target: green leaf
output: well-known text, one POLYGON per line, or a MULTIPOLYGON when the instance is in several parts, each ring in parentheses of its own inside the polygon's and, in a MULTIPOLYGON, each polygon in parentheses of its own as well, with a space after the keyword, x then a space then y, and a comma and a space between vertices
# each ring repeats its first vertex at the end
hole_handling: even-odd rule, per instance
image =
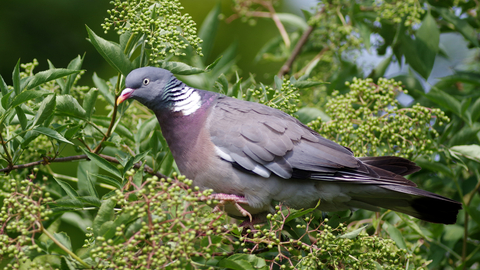
POLYGON ((96 182, 95 180, 95 176, 98 172, 98 167, 96 163, 95 162, 91 162, 87 160, 83 160, 78 163, 77 172, 78 184, 77 182, 78 188, 78 190, 89 190, 90 183, 88 182, 93 182, 94 186, 96 182), (93 177, 89 177, 89 175, 93 175, 93 177))
POLYGON ((461 155, 469 159, 473 160, 477 162, 480 162, 480 145, 462 145, 458 146, 455 146, 450 148, 450 152, 453 152, 454 154, 461 155))
POLYGON ((96 207, 100 207, 102 203, 97 197, 91 196, 84 196, 76 198, 83 203, 87 205, 91 205, 96 207))
POLYGON ((81 148, 86 155, 87 155, 90 160, 94 162, 101 168, 117 177, 117 178, 122 179, 122 176, 119 170, 114 166, 106 160, 98 155, 94 153, 92 153, 82 148, 81 148))
POLYGON ((87 119, 91 119, 90 118, 93 113, 95 108, 95 104, 98 96, 98 92, 100 92, 96 89, 92 88, 85 96, 84 100, 83 101, 83 107, 86 112, 86 115, 87 119))
POLYGON ((174 74, 179 75, 188 75, 197 74, 205 72, 205 70, 194 67, 191 66, 181 62, 167 61, 163 61, 160 63, 160 67, 168 70, 174 74))
MULTIPOLYGON (((67 67, 67 69, 72 70, 80 71, 82 66, 84 57, 80 57, 80 55, 79 55, 71 61, 67 67)), ((64 86, 64 88, 62 88, 62 94, 69 94, 70 92, 70 90, 74 83, 76 78, 78 75, 78 73, 75 73, 68 76, 66 82, 64 86)))
POLYGON ((20 93, 23 89, 21 89, 20 78, 20 58, 17 62, 17 63, 14 68, 14 70, 12 74, 12 79, 13 83, 14 91, 16 95, 19 95, 20 93))
POLYGON ((89 195, 95 198, 99 198, 99 196, 95 188, 95 183, 96 178, 92 178, 91 175, 92 174, 87 173, 87 180, 88 178, 87 185, 87 190, 89 195))
POLYGON ((122 185, 118 180, 112 177, 105 175, 96 174, 93 176, 97 177, 97 181, 110 185, 117 188, 117 189, 121 189, 122 185))
POLYGON ((108 200, 103 201, 101 205, 93 222, 93 229, 95 236, 102 236, 99 234, 101 226, 105 223, 109 221, 112 221, 114 217, 114 208, 117 202, 112 199, 108 199, 108 200))
POLYGON ((54 130, 46 127, 35 127, 35 128, 31 130, 40 133, 49 137, 57 140, 63 142, 74 145, 72 143, 62 136, 61 134, 54 130))
POLYGON ((476 100, 473 105, 469 108, 471 116, 471 120, 472 122, 476 122, 480 116, 480 98, 476 100))
POLYGON ((268 267, 265 261, 265 259, 252 254, 238 254, 238 253, 226 258, 222 259, 219 263, 219 266, 225 267, 229 269, 237 270, 258 269, 268 269, 268 267))
POLYGON ((2 95, 7 95, 9 91, 8 88, 8 87, 4 80, 2 76, 0 74, 0 91, 2 95))
POLYGON ((16 113, 19 123, 21 124, 22 130, 25 130, 27 127, 27 119, 25 115, 25 114, 20 106, 16 107, 15 108, 16 113))
POLYGON ((47 82, 66 76, 76 73, 78 73, 81 71, 60 68, 58 69, 51 69, 39 72, 33 76, 33 77, 29 82, 27 86, 27 91, 47 82))
POLYGON ((380 62, 372 71, 372 73, 368 76, 376 79, 377 79, 384 76, 386 71, 392 61, 393 55, 392 53, 389 57, 387 57, 380 62))
MULTIPOLYGON (((13 108, 29 100, 41 97, 47 95, 51 94, 53 93, 49 91, 39 90, 26 90, 19 94, 14 97, 11 103, 8 107, 9 108, 13 108)), ((6 109, 8 108, 3 107, 6 109)))
POLYGON ((56 112, 61 115, 68 116, 77 117, 75 118, 85 119, 86 117, 86 112, 79 103, 73 96, 69 95, 60 95, 56 97, 56 112))
POLYGON ((302 123, 306 124, 319 118, 321 118, 322 122, 327 122, 331 120, 331 118, 325 113, 321 110, 317 108, 307 107, 303 107, 295 113, 298 117, 298 118, 302 123))
POLYGON ((125 76, 127 76, 129 72, 133 70, 133 66, 129 59, 124 53, 120 45, 117 43, 109 41, 98 36, 87 26, 86 27, 90 41, 95 48, 99 53, 109 64, 111 66, 117 70, 117 71, 125 76))
POLYGON ((302 30, 303 31, 307 30, 308 26, 307 22, 301 17, 297 15, 290 13, 276 13, 276 14, 282 23, 288 25, 302 30))
POLYGON ((365 225, 361 227, 350 232, 348 232, 342 235, 340 235, 336 238, 341 238, 352 239, 357 237, 368 225, 365 225))
POLYGON ((56 95, 54 94, 55 95, 50 95, 48 96, 42 101, 33 121, 32 126, 39 125, 40 125, 48 118, 53 114, 55 109, 56 103, 56 95))
POLYGON ((404 56, 408 64, 424 78, 427 79, 431 73, 437 52, 438 52, 440 32, 434 19, 429 12, 424 18, 420 27, 415 35, 415 40, 413 40, 407 35, 403 35, 401 38, 401 43, 398 47, 404 56))
MULTIPOLYGON (((125 138, 127 138, 132 141, 134 141, 134 135, 131 130, 130 130, 121 123, 118 123, 115 128, 115 132, 125 138)), ((111 120, 111 118, 98 116, 92 116, 92 119, 95 124, 108 128, 110 124, 111 120)))
POLYGON ((213 48, 214 43, 216 34, 218 29, 219 21, 219 17, 221 10, 221 5, 219 1, 212 10, 208 14, 204 20, 198 32, 198 36, 203 40, 202 44, 201 44, 204 62, 209 56, 213 48))
POLYGON ((114 106, 115 102, 115 98, 113 94, 111 93, 107 84, 105 80, 101 79, 95 72, 93 76, 93 81, 95 85, 110 105, 114 106))
POLYGON ((446 21, 450 23, 468 40, 474 45, 479 48, 478 38, 478 34, 476 30, 470 25, 466 19, 461 19, 455 15, 454 11, 446 8, 441 8, 432 6, 433 9, 439 13, 442 18, 446 21))
POLYGON ((158 122, 155 116, 152 116, 152 117, 144 122, 143 122, 138 130, 137 134, 135 134, 135 140, 138 144, 139 143, 145 140, 148 135, 153 131, 158 124, 158 122))
POLYGON ((300 80, 293 83, 294 88, 295 87, 301 89, 308 88, 324 84, 326 83, 318 81, 312 81, 300 80))
POLYGON ((453 225, 445 226, 444 231, 445 229, 445 235, 444 233, 443 239, 446 241, 450 241, 454 243, 462 238, 464 234, 464 230, 465 230, 463 226, 455 225, 457 224, 451 224, 453 225))
POLYGON ((67 182, 57 179, 54 177, 53 177, 54 179, 67 194, 69 197, 75 201, 77 201, 78 194, 67 182))
POLYGON ((436 103, 442 107, 451 111, 459 116, 461 116, 461 105, 459 101, 454 97, 443 91, 441 91, 435 88, 433 88, 424 96, 426 97, 430 100, 436 103))
POLYGON ((402 249, 407 249, 407 248, 404 237, 403 236, 401 232, 396 227, 391 224, 387 222, 386 221, 383 225, 384 228, 388 233, 391 239, 394 240, 397 246, 402 249))
MULTIPOLYGON (((65 232, 62 232, 58 233, 53 233, 54 238, 61 244, 69 250, 72 251, 72 247, 71 243, 70 238, 65 232)), ((61 250, 62 253, 64 253, 64 255, 67 255, 65 251, 61 250)), ((59 250, 55 250, 58 252, 60 252, 60 248, 59 250)))

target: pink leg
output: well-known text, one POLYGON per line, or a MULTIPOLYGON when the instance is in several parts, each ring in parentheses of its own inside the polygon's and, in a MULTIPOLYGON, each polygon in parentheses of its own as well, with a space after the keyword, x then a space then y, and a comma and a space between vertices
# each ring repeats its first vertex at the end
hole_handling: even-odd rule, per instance
MULTIPOLYGON (((239 203, 248 205, 248 202, 246 198, 241 196, 230 194, 216 193, 209 196, 213 199, 218 200, 220 205, 224 205, 226 203, 233 203, 237 209, 242 215, 246 217, 248 216, 250 220, 250 222, 253 220, 251 215, 249 212, 239 205, 239 203)), ((213 209, 215 210, 219 210, 218 206, 217 206, 213 209)))

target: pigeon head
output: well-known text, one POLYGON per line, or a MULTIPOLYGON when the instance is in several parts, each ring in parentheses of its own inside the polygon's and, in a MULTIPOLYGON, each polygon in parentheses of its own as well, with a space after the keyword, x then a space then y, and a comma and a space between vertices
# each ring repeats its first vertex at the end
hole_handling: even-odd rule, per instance
POLYGON ((128 99, 133 98, 154 111, 168 105, 168 93, 169 85, 173 83, 179 82, 170 71, 161 68, 151 67, 143 67, 131 71, 126 78, 125 83, 125 88, 121 93, 117 100, 117 105, 128 99))

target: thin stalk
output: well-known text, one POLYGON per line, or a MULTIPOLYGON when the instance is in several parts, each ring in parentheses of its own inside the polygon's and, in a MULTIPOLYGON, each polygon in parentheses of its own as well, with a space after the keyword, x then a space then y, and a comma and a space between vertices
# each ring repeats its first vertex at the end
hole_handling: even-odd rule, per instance
POLYGON ((79 262, 81 264, 87 269, 92 269, 92 266, 89 265, 85 262, 79 257, 74 253, 67 248, 61 243, 49 232, 44 228, 42 223, 37 221, 36 220, 37 225, 46 236, 48 237, 59 247, 73 258, 79 262))

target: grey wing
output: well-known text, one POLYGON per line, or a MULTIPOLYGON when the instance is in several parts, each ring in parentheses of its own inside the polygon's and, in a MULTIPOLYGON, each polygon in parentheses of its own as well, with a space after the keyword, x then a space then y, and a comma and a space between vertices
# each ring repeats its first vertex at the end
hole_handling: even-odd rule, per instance
POLYGON ((416 185, 403 177, 391 172, 371 166, 354 157, 351 150, 324 138, 294 118, 283 112, 264 105, 239 100, 227 97, 219 99, 212 111, 211 119, 216 119, 209 126, 210 135, 217 154, 223 159, 246 171, 268 178, 272 173, 282 178, 310 179, 328 181, 345 181, 359 183, 372 184, 382 182, 397 183, 412 186, 416 185))

